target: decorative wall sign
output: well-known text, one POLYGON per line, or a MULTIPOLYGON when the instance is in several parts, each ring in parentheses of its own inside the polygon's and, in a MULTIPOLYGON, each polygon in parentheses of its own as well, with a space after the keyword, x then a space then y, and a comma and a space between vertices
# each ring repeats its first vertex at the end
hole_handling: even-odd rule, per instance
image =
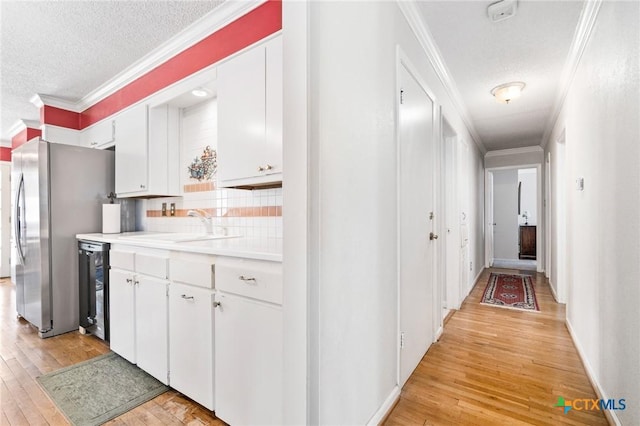
POLYGON ((188 166, 189 176, 192 179, 197 179, 198 181, 205 180, 211 180, 217 169, 217 152, 209 147, 211 146, 206 146, 203 151, 202 155, 199 157, 195 157, 192 163, 188 166))

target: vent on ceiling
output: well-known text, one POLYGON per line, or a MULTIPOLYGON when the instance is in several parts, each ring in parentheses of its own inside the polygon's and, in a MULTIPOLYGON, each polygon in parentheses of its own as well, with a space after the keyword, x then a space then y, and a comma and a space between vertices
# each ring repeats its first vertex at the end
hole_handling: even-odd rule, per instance
POLYGON ((491 4, 487 9, 488 16, 491 22, 496 22, 502 21, 515 16, 517 9, 517 0, 504 0, 491 4))

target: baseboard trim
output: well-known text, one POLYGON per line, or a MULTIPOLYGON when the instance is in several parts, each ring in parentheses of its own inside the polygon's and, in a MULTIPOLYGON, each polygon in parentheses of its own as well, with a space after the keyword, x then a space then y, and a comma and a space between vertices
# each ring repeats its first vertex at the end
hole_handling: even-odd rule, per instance
MULTIPOLYGON (((598 381, 590 364, 587 358, 583 348, 577 339, 573 328, 568 318, 565 318, 565 325, 569 333, 573 343, 577 351, 582 364, 587 374, 590 383, 599 399, 605 400, 609 399, 598 381)), ((622 425, 615 412, 608 410, 602 410, 609 424, 620 426, 622 425)))
POLYGON ((442 335, 444 330, 442 326, 440 326, 436 332, 434 338, 434 343, 438 341, 442 335))
POLYGON ((367 426, 376 426, 382 424, 388 417, 399 400, 400 396, 400 388, 396 385, 375 414, 373 416, 367 423, 367 426))
POLYGON ((474 279, 473 284, 468 288, 467 295, 465 295, 465 297, 469 295, 471 291, 477 284, 479 280, 481 275, 482 275, 486 268, 483 267, 479 272, 474 279))
POLYGON ((550 278, 548 278, 548 282, 550 290, 554 299, 556 303, 562 303, 560 302, 555 289, 550 278))

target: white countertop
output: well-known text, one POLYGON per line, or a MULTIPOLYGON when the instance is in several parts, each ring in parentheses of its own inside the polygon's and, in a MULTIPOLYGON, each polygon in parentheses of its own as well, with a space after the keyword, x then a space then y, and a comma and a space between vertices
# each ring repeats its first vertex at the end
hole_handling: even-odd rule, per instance
POLYGON ((96 233, 75 235, 77 239, 142 247, 188 252, 255 259, 282 262, 282 239, 274 238, 249 238, 241 237, 210 240, 204 240, 180 242, 155 241, 137 238, 146 235, 162 234, 149 232, 127 232, 116 234, 108 234, 96 233))

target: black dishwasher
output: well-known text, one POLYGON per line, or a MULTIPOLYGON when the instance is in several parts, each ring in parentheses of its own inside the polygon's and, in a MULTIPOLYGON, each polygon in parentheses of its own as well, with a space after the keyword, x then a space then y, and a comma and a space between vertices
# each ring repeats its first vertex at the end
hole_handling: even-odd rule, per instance
POLYGON ((79 331, 83 334, 90 333, 103 340, 109 341, 109 244, 98 242, 81 240, 78 242, 79 264, 79 331))

